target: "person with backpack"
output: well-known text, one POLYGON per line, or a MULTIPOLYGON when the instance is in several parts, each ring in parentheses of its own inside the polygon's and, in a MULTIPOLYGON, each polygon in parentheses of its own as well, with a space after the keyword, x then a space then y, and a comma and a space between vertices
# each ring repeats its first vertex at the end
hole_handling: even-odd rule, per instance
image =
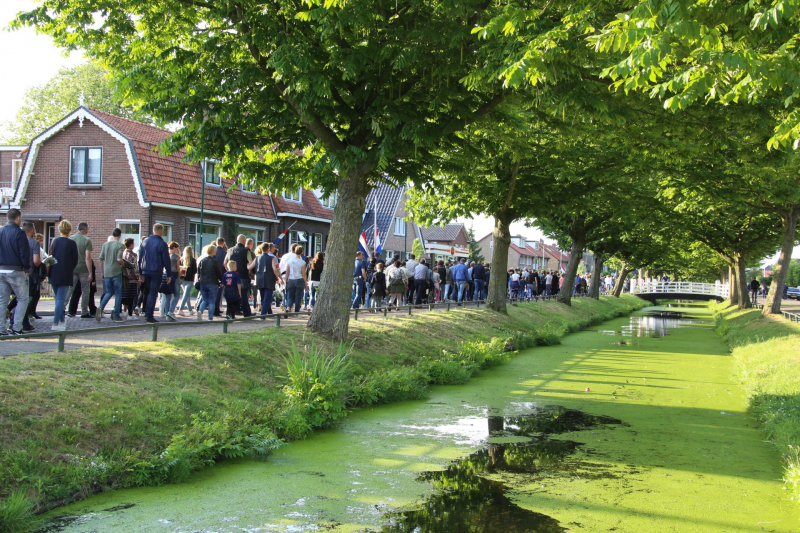
POLYGON ((273 295, 275 290, 276 284, 281 277, 278 261, 274 254, 275 245, 271 243, 263 243, 257 252, 255 273, 256 279, 256 286, 260 294, 261 302, 261 309, 260 313, 263 319, 267 314, 273 314, 272 309, 273 295))
POLYGON ((402 268, 399 259, 395 259, 386 271, 386 276, 388 283, 388 294, 389 292, 388 306, 391 307, 394 300, 394 306, 399 308, 403 303, 403 298, 408 286, 408 278, 404 268, 402 268))

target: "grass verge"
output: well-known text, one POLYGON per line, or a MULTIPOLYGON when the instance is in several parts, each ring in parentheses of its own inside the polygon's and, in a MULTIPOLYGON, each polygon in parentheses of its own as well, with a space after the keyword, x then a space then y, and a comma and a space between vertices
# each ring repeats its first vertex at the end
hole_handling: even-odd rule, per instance
POLYGON ((791 323, 781 316, 762 317, 758 309, 742 310, 718 304, 713 306, 717 329, 729 345, 736 362, 736 376, 743 386, 749 399, 750 410, 760 423, 769 441, 774 444, 784 461, 784 479, 795 501, 800 501, 800 325, 791 323))
POLYGON ((351 321, 351 342, 343 348, 298 326, 172 340, 10 357, 0 360, 0 531, 24 528, 26 517, 103 490, 183 481, 191 472, 225 458, 246 456, 264 457, 283 442, 302 438, 315 428, 330 425, 352 407, 425 397, 428 384, 461 384, 484 368, 499 364, 514 351, 538 345, 556 344, 564 334, 644 307, 647 302, 631 296, 621 298, 575 299, 571 308, 551 301, 510 307, 508 316, 483 309, 467 309, 351 321))

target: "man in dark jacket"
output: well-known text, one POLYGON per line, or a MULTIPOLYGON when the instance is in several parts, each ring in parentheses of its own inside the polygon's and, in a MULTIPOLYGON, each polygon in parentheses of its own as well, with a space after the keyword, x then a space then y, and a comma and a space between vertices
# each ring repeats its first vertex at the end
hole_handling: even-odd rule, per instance
POLYGON ((21 329, 27 308, 29 291, 28 278, 31 262, 31 256, 30 247, 25 233, 20 227, 21 212, 15 208, 10 208, 7 214, 7 224, 0 229, 0 335, 17 334, 21 331, 11 329, 7 330, 6 316, 11 294, 15 294, 18 302, 15 310, 14 323, 21 329))
POLYGON ((482 261, 478 261, 472 268, 472 278, 475 289, 475 300, 485 300, 486 298, 484 291, 485 289, 485 274, 486 276, 485 268, 482 261))
POLYGON ((162 237, 164 226, 158 223, 153 226, 153 235, 149 236, 141 245, 138 261, 139 270, 143 282, 149 289, 145 310, 146 322, 151 323, 159 322, 153 316, 163 273, 166 272, 166 284, 170 283, 173 276, 179 274, 171 272, 171 263, 168 248, 162 237))
POLYGON ((224 260, 224 265, 227 270, 229 261, 235 261, 236 265, 236 270, 241 280, 241 307, 243 316, 247 317, 252 314, 249 302, 251 286, 250 281, 250 266, 254 266, 254 257, 251 251, 246 245, 247 237, 241 234, 237 238, 237 244, 233 247, 229 249, 224 260))
MULTIPOLYGON (((223 267, 228 249, 226 245, 224 237, 219 237, 216 241, 217 248, 215 258, 218 262, 221 268, 223 267)), ((217 295, 214 316, 222 317, 221 307, 223 290, 218 290, 217 295)))

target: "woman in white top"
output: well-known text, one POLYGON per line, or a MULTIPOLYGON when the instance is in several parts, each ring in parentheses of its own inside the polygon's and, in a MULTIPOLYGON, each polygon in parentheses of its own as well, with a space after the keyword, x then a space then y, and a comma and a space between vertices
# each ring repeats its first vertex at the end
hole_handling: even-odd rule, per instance
POLYGON ((294 305, 294 312, 299 312, 303 301, 303 297, 308 285, 306 272, 307 268, 302 256, 304 250, 303 246, 297 246, 294 251, 294 256, 289 259, 286 264, 286 272, 284 277, 286 284, 286 296, 294 305))

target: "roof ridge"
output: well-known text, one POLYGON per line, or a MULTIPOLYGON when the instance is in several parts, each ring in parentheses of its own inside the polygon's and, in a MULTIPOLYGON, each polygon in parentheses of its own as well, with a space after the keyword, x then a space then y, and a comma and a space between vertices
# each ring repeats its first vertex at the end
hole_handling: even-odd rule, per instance
POLYGON ((157 130, 160 132, 170 134, 170 135, 174 133, 164 128, 159 127, 152 124, 145 123, 140 121, 121 116, 111 113, 95 108, 87 106, 87 109, 93 113, 99 113, 107 115, 115 118, 119 120, 123 120, 131 123, 143 126, 157 130))

